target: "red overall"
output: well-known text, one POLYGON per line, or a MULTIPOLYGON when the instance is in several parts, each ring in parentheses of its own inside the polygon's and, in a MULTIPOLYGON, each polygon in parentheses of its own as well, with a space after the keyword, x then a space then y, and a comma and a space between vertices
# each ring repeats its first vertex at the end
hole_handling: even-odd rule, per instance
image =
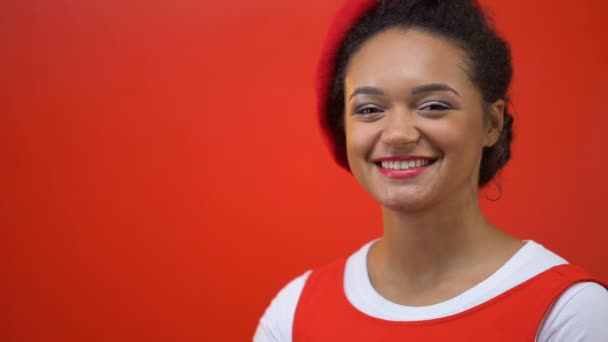
POLYGON ((574 265, 562 265, 554 267, 486 302, 463 312, 443 318, 412 322, 394 322, 371 317, 359 311, 351 305, 344 294, 343 283, 345 259, 312 272, 307 281, 299 300, 294 319, 293 334, 293 342, 347 342, 363 341, 367 342, 386 341, 506 341, 534 341, 540 324, 550 307, 563 292, 575 283, 586 281, 600 282, 574 265))

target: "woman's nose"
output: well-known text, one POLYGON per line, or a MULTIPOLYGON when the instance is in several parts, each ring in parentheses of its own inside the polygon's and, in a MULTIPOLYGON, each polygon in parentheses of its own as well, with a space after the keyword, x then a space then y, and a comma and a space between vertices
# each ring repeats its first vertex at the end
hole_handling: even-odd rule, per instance
POLYGON ((419 140, 421 135, 416 125, 415 117, 413 113, 405 111, 397 111, 389 113, 386 118, 381 139, 383 143, 392 148, 401 148, 409 144, 415 144, 419 140))

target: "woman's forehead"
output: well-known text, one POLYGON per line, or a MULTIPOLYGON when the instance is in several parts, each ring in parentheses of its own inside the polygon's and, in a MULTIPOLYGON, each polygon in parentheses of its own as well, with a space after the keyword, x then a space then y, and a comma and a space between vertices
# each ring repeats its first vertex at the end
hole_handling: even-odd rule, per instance
POLYGON ((391 87, 392 84, 399 85, 410 82, 463 84, 470 83, 466 68, 465 54, 457 45, 448 40, 429 33, 418 30, 391 29, 377 34, 368 39, 351 57, 346 73, 345 82, 346 87, 362 86, 391 87))

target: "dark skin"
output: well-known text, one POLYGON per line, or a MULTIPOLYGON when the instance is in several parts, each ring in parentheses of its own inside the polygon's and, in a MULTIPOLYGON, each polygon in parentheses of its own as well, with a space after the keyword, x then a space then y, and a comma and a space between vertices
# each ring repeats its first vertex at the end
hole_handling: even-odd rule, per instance
POLYGON ((480 210, 478 200, 478 177, 482 148, 496 143, 502 126, 505 103, 501 100, 485 105, 479 90, 469 77, 466 55, 460 48, 448 40, 417 30, 392 29, 372 36, 352 57, 347 69, 345 81, 345 128, 349 165, 354 176, 381 205, 383 214, 384 236, 371 247, 368 256, 368 270, 370 279, 377 292, 390 301, 407 306, 427 306, 451 299, 478 284, 497 270, 523 246, 523 242, 492 226, 480 210), (381 173, 376 159, 395 156, 419 156, 433 158, 434 162, 418 176, 406 179, 393 179, 381 173))

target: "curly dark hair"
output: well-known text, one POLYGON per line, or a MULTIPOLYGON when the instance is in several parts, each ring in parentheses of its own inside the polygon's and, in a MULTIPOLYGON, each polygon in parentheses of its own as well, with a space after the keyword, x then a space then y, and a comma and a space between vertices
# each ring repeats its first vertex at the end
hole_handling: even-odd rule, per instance
MULTIPOLYGON (((349 30, 338 51, 335 61, 333 78, 330 80, 328 97, 325 102, 324 126, 329 132, 336 160, 342 167, 349 170, 346 154, 346 141, 344 129, 344 78, 351 56, 370 38, 376 34, 391 28, 399 28, 403 29, 414 28, 450 40, 466 53, 469 76, 481 92, 485 107, 501 98, 508 103, 507 93, 512 79, 512 66, 510 49, 508 43, 498 35, 491 19, 486 15, 477 1, 473 0, 379 0, 377 5, 370 10, 349 30)), ((494 145, 483 149, 478 183, 480 187, 486 185, 509 160, 511 155, 513 117, 505 107, 504 114, 504 122, 500 136, 494 145)))

